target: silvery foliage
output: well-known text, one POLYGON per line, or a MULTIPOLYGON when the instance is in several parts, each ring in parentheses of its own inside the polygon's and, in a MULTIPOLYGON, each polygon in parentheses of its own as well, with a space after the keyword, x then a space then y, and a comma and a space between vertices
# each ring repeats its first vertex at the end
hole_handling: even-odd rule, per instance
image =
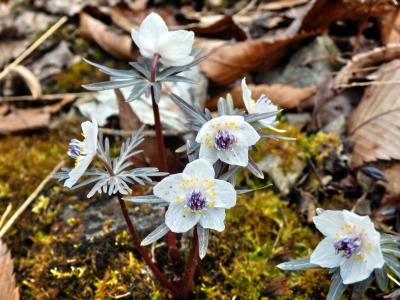
MULTIPOLYGON (((138 168, 130 168, 133 164, 130 160, 133 156, 143 151, 135 149, 144 141, 143 132, 143 126, 121 145, 120 153, 118 157, 114 158, 110 158, 110 143, 108 138, 104 138, 102 132, 99 130, 97 155, 105 162, 110 165, 114 174, 112 175, 105 169, 92 168, 88 170, 82 175, 88 177, 83 181, 73 186, 73 190, 93 183, 94 185, 86 197, 91 198, 95 193, 107 193, 111 195, 118 193, 125 195, 129 194, 132 190, 129 186, 132 184, 138 184, 143 185, 152 183, 151 177, 156 176, 164 176, 168 174, 164 172, 159 172, 157 168, 150 167, 138 168)), ((61 181, 67 179, 70 169, 64 167, 63 170, 54 176, 61 181)))
MULTIPOLYGON (((346 291, 349 286, 353 286, 351 299, 356 300, 361 299, 363 295, 374 280, 374 278, 380 290, 387 293, 389 281, 388 274, 391 274, 400 279, 400 236, 388 235, 382 235, 380 242, 381 249, 383 253, 384 263, 384 267, 379 269, 375 269, 373 273, 365 280, 349 285, 344 285, 340 273, 340 268, 334 268, 329 271, 332 275, 331 283, 326 300, 339 300, 344 292, 346 291)), ((310 263, 310 257, 306 257, 301 259, 292 260, 280 264, 279 268, 283 270, 289 270, 291 271, 308 269, 313 268, 320 268, 320 266, 315 264, 310 263)))
MULTIPOLYGON (((83 85, 84 88, 91 91, 100 91, 119 88, 132 87, 132 90, 127 99, 128 102, 139 99, 142 95, 146 95, 146 97, 150 97, 151 87, 154 87, 154 95, 156 103, 159 103, 161 97, 162 85, 163 82, 184 82, 194 84, 196 84, 196 82, 179 74, 192 68, 207 58, 207 55, 196 59, 187 65, 168 67, 159 62, 158 61, 156 78, 155 82, 152 82, 151 77, 151 68, 152 60, 143 57, 137 62, 131 62, 129 63, 132 68, 128 70, 121 70, 115 69, 95 63, 85 59, 86 62, 97 68, 104 73, 111 76, 109 81, 83 85)), ((194 50, 191 55, 195 58, 201 53, 201 50, 194 50)))
MULTIPOLYGON (((227 115, 236 115, 243 116, 245 121, 251 125, 258 133, 263 138, 268 138, 286 140, 295 140, 292 138, 286 137, 264 132, 265 126, 257 121, 277 115, 281 110, 266 113, 254 114, 249 115, 242 111, 236 110, 234 107, 232 98, 228 93, 226 99, 220 98, 218 102, 218 116, 227 115)), ((212 114, 207 108, 203 111, 198 107, 190 105, 178 96, 173 94, 172 93, 171 98, 178 107, 188 116, 188 121, 185 126, 197 133, 202 127, 206 123, 213 118, 212 114)), ((264 178, 264 174, 258 167, 253 159, 249 155, 249 162, 246 168, 258 178, 264 178)), ((238 166, 230 165, 228 171, 220 177, 220 179, 231 180, 233 185, 236 172, 241 168, 238 166)), ((191 155, 197 158, 199 157, 200 144, 193 140, 187 152, 191 155)), ((214 166, 217 175, 225 166, 225 164, 218 160, 214 166)), ((178 152, 184 151, 186 146, 185 145, 175 150, 178 152)))

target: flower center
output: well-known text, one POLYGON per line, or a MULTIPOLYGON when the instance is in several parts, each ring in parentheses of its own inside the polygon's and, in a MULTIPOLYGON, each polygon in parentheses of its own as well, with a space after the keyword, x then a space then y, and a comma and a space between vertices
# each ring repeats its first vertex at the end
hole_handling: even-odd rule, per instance
POLYGON ((186 204, 185 206, 192 210, 194 212, 200 211, 204 209, 206 207, 207 203, 207 198, 202 192, 198 191, 194 191, 189 193, 188 193, 185 198, 186 198, 186 204))
POLYGON ((344 238, 340 240, 336 242, 335 242, 334 246, 336 250, 337 254, 338 253, 342 251, 342 256, 346 258, 350 258, 353 254, 358 253, 361 247, 361 242, 359 238, 344 238))
POLYGON ((217 134, 215 135, 214 144, 214 145, 217 150, 231 150, 235 141, 235 137, 233 134, 226 130, 218 130, 217 134))
POLYGON ((72 158, 75 159, 80 156, 82 147, 83 147, 83 142, 80 141, 76 139, 72 139, 70 142, 67 154, 72 158))

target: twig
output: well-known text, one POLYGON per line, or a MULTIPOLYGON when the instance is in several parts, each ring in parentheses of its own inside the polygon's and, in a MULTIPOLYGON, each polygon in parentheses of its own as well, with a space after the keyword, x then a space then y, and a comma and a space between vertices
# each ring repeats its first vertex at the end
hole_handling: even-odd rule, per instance
POLYGON ((63 98, 71 96, 80 97, 82 96, 93 95, 97 94, 97 92, 82 92, 78 93, 66 93, 52 94, 42 95, 38 98, 36 98, 31 95, 10 96, 6 96, 0 97, 0 102, 5 102, 24 101, 36 101, 40 100, 47 101, 57 101, 63 98))
POLYGON ((11 211, 12 209, 12 205, 13 204, 9 203, 6 209, 2 215, 0 221, 0 228, 2 227, 7 217, 11 211))
POLYGON ((0 80, 2 80, 14 67, 18 65, 35 50, 45 41, 59 29, 68 19, 66 16, 64 16, 61 18, 52 26, 38 39, 27 49, 20 55, 10 64, 0 73, 0 80))
POLYGON ((368 22, 368 20, 371 15, 372 10, 373 6, 373 2, 371 1, 368 6, 368 10, 366 15, 362 20, 360 24, 359 28, 353 48, 352 55, 353 57, 357 52, 360 45, 360 42, 362 34, 368 22))
POLYGON ((0 234, 0 239, 3 237, 8 230, 14 223, 17 219, 25 210, 35 199, 40 193, 46 185, 53 177, 56 172, 64 165, 64 161, 60 161, 54 168, 38 186, 34 191, 17 210, 6 223, 1 229, 0 234))
POLYGON ((385 85, 396 84, 400 84, 400 80, 391 80, 389 81, 379 81, 361 82, 353 82, 355 83, 337 85, 336 88, 345 88, 356 87, 360 87, 374 85, 385 85))

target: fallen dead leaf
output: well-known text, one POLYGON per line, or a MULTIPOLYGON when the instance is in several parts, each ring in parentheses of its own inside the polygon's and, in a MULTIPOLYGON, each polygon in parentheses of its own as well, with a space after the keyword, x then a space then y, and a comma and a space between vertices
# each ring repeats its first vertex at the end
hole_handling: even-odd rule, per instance
POLYGON ((366 3, 362 3, 359 1, 349 1, 339 0, 335 1, 329 0, 315 0, 314 3, 302 19, 300 30, 312 31, 313 30, 326 28, 335 21, 344 20, 361 20, 367 16, 374 17, 378 17, 396 9, 393 4, 385 2, 379 3, 373 6, 369 12, 369 5, 366 3))
POLYGON ((123 94, 120 89, 115 89, 114 91, 116 95, 118 105, 119 115, 118 113, 119 119, 120 127, 125 130, 137 130, 141 127, 141 123, 139 119, 135 113, 132 108, 126 100, 123 94))
POLYGON ((120 33, 84 12, 80 13, 80 32, 83 37, 94 40, 101 47, 107 52, 116 57, 121 59, 130 60, 134 58, 132 50, 132 45, 133 43, 131 38, 129 35, 120 33))
POLYGON ((12 106, 3 106, 0 110, 0 134, 7 134, 17 132, 32 130, 43 128, 47 127, 50 123, 51 115, 56 113, 61 110, 61 108, 75 100, 75 96, 67 96, 57 103, 38 108, 16 108, 12 106), (3 108, 7 107, 7 109, 3 108))
POLYGON ((67 1, 61 0, 34 0, 34 6, 42 8, 54 14, 60 14, 72 16, 79 13, 87 6, 95 6, 99 8, 103 6, 106 7, 110 7, 115 5, 121 1, 119 0, 71 0, 67 1))
MULTIPOLYGON (((260 67, 264 70, 270 69, 279 63, 285 56, 291 48, 299 42, 316 34, 314 33, 302 33, 293 37, 280 39, 270 39, 248 40, 232 44, 224 44, 211 49, 207 48, 208 52, 212 51, 210 57, 199 65, 201 69, 209 79, 219 85, 229 84, 238 79, 251 70, 260 67)), ((205 47, 210 47, 210 45, 204 44, 205 47)))
POLYGON ((398 9, 384 15, 380 18, 378 19, 382 44, 386 45, 391 44, 400 43, 400 10, 398 9))
POLYGON ((400 165, 399 163, 395 163, 383 170, 384 173, 388 180, 388 182, 381 183, 386 187, 386 192, 392 197, 396 197, 400 196, 400 165))
MULTIPOLYGON (((304 108, 313 105, 312 101, 309 101, 318 89, 314 86, 304 88, 300 88, 284 84, 270 84, 272 85, 263 84, 257 85, 249 84, 248 86, 252 93, 253 99, 258 99, 263 94, 269 97, 273 103, 284 109, 291 109, 300 107, 304 108)), ((221 97, 225 97, 227 93, 231 94, 234 101, 235 107, 242 108, 244 107, 242 95, 242 90, 240 86, 237 86, 229 91, 220 94, 212 98, 207 105, 210 109, 215 110, 217 106, 218 99, 221 97)))
POLYGON ((392 84, 383 84, 371 86, 367 88, 361 101, 357 108, 353 112, 349 120, 348 129, 349 135, 353 143, 352 163, 356 168, 367 162, 375 161, 379 159, 385 160, 396 159, 400 159, 400 98, 394 82, 400 82, 400 60, 395 60, 381 67, 378 73, 377 81, 382 83, 387 82, 392 82, 392 84))
POLYGON ((370 51, 359 54, 354 56, 350 62, 344 67, 341 70, 337 75, 335 81, 334 85, 338 90, 343 85, 347 84, 354 79, 365 79, 368 74, 376 70, 375 66, 400 58, 400 44, 395 44, 382 47, 376 48, 370 51))
POLYGON ((20 298, 18 289, 16 286, 15 278, 13 272, 13 262, 10 253, 5 245, 0 241, 0 291, 1 299, 8 300, 19 300, 20 298))

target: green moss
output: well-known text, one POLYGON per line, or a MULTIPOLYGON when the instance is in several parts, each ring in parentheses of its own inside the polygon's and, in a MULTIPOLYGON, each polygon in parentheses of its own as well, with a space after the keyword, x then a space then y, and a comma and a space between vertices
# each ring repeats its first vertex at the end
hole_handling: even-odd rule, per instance
MULTIPOLYGON (((16 267, 17 280, 20 284, 22 299, 111 299, 126 295, 123 299, 168 299, 166 291, 155 281, 135 250, 127 232, 123 231, 109 233, 97 240, 89 242, 82 237, 85 225, 79 215, 96 203, 100 198, 87 199, 85 190, 67 191, 54 181, 46 187, 34 204, 24 214, 5 240, 12 250, 16 267), (73 209, 79 216, 62 216, 66 207, 73 209)), ((310 254, 321 237, 312 227, 302 224, 296 208, 292 207, 276 193, 266 190, 239 197, 236 207, 227 211, 226 228, 222 233, 212 232, 209 247, 209 253, 203 261, 197 282, 196 299, 203 299, 296 299, 308 299, 323 298, 328 289, 328 277, 325 271, 284 272, 276 268, 277 264, 290 258, 299 258, 310 254)), ((0 160, 0 185, 5 201, 0 202, 0 214, 9 201, 14 201, 15 207, 24 200, 59 161, 66 158, 67 141, 76 134, 62 130, 51 132, 43 132, 29 136, 4 137, 0 143, 0 150, 3 154, 0 160)), ((299 138, 294 142, 270 141, 259 149, 258 160, 268 152, 283 156, 286 166, 289 170, 291 154, 305 159, 312 157, 318 165, 337 144, 335 138, 325 134, 318 134, 308 137, 297 130, 286 126, 289 135, 299 138)), ((162 267, 173 277, 174 268, 164 262, 167 257, 165 243, 159 243, 154 251, 162 267)), ((250 188, 266 184, 248 177, 246 182, 250 188)), ((105 229, 113 224, 113 220, 106 220, 103 225, 105 229)), ((149 207, 144 207, 140 211, 145 214, 149 207)))

